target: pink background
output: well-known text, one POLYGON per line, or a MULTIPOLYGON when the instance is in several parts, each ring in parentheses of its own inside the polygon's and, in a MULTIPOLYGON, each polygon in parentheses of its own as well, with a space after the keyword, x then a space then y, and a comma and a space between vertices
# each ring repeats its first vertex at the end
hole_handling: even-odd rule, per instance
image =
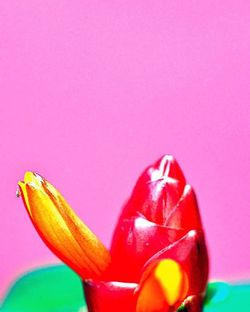
POLYGON ((238 0, 232 1, 196 1, 192 0, 174 1, 167 0, 151 1, 93 1, 8 0, 0 2, 0 159, 1 163, 0 212, 0 283, 2 292, 13 277, 29 267, 57 261, 44 245, 34 230, 27 216, 21 201, 15 198, 16 183, 27 169, 40 172, 57 186, 79 214, 107 245, 121 206, 130 193, 138 176, 145 167, 164 153, 174 154, 183 168, 188 180, 196 189, 209 245, 211 260, 211 277, 235 278, 250 275, 249 226, 249 195, 250 175, 249 164, 250 106, 250 2, 238 0))

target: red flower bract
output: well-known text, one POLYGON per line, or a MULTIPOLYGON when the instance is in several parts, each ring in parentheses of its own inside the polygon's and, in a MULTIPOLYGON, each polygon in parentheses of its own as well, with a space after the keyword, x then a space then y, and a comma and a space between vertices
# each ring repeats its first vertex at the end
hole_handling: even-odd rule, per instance
POLYGON ((204 235, 195 195, 191 186, 187 184, 179 165, 172 156, 166 155, 144 171, 138 180, 130 197, 123 209, 114 232, 110 253, 89 229, 77 217, 71 210, 68 204, 57 190, 45 180, 38 176, 30 173, 26 175, 24 183, 20 182, 21 193, 30 217, 38 232, 49 247, 66 263, 80 275, 83 281, 89 312, 116 312, 120 311, 143 312, 172 312, 178 309, 193 312, 201 311, 202 303, 208 277, 208 258, 204 235), (43 217, 44 208, 47 216, 43 217))
MULTIPOLYGON (((123 282, 122 287, 117 290, 122 298, 117 299, 118 295, 113 290, 109 292, 111 283, 103 284, 99 289, 97 285, 91 287, 96 290, 91 293, 89 283, 86 287, 87 293, 87 300, 92 297, 90 305, 96 311, 111 311, 112 303, 121 301, 120 311, 134 311, 135 307, 131 310, 131 306, 140 292, 141 277, 150 265, 164 259, 171 259, 179 263, 186 273, 189 285, 185 297, 192 296, 190 300, 186 301, 193 310, 200 309, 200 301, 195 296, 201 297, 205 291, 208 275, 208 258, 200 216, 195 195, 191 186, 187 184, 178 163, 172 156, 166 155, 154 164, 146 169, 139 178, 130 198, 124 207, 114 233, 111 248, 112 263, 109 269, 108 277, 113 280, 123 282), (98 303, 98 297, 101 298, 103 291, 110 294, 104 298, 110 298, 109 305, 106 310, 101 303, 99 310, 93 303, 98 303), (130 291, 132 287, 130 283, 137 283, 137 292, 130 291), (129 284, 126 290, 126 283, 129 284)), ((173 308, 177 308, 181 303, 178 299, 173 308)), ((166 303, 160 311, 167 311, 167 301, 166 303)), ((151 297, 151 301, 156 300, 151 297)))

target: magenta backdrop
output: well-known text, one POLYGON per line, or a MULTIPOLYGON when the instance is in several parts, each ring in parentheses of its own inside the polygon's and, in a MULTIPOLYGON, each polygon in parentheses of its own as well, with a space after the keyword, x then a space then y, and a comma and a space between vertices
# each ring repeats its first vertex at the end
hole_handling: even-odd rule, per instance
POLYGON ((196 188, 207 236, 211 259, 211 277, 241 277, 250 274, 249 227, 249 195, 250 175, 249 164, 250 106, 250 2, 238 0, 212 1, 177 0, 141 1, 82 1, 51 0, 31 1, 8 0, 0 2, 0 87, 1 179, 0 196, 1 200, 0 221, 0 283, 2 291, 13 277, 24 270, 42 263, 58 261, 43 244, 31 225, 21 201, 15 198, 16 184, 26 170, 38 171, 55 184, 63 193, 78 213, 107 245, 110 241, 112 230, 121 206, 130 192, 139 174, 146 166, 164 153, 174 154, 181 165, 189 182, 196 188))

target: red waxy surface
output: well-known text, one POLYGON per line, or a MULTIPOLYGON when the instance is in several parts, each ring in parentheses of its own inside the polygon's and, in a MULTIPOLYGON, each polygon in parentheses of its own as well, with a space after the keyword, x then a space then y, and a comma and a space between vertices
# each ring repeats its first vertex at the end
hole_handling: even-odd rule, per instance
POLYGON ((102 282, 88 281, 84 281, 83 284, 87 303, 89 312, 133 312, 135 308, 136 300, 134 295, 134 291, 137 285, 135 284, 124 283, 112 282, 102 282))
POLYGON ((187 274, 189 282, 189 288, 188 295, 193 295, 205 292, 208 276, 208 259, 204 237, 203 233, 200 231, 192 230, 186 235, 175 243, 162 250, 153 256, 145 265, 146 268, 151 263, 157 260, 169 258, 172 259, 181 264, 182 267, 187 274))
MULTIPOLYGON (((88 281, 85 285, 86 297, 90 312, 114 312, 119 311, 142 312, 144 311, 136 311, 136 297, 138 293, 135 286, 131 287, 131 283, 136 283, 138 290, 141 286, 141 278, 144 271, 149 269, 154 262, 163 259, 169 258, 179 263, 187 275, 189 286, 187 296, 191 296, 185 303, 185 307, 192 312, 201 312, 203 294, 206 287, 208 276, 208 258, 202 225, 195 194, 191 186, 187 184, 179 165, 172 156, 165 155, 154 164, 146 169, 139 178, 131 195, 123 209, 114 232, 111 248, 111 254, 112 260, 111 265, 106 273, 105 279, 124 283, 88 281)), ((175 310, 181 303, 180 301, 177 306, 169 308, 169 312, 175 310)))
POLYGON ((111 254, 112 254, 112 272, 114 277, 118 278, 119 281, 134 282, 139 282, 144 264, 150 258, 165 247, 170 245, 182 237, 185 233, 185 231, 180 229, 176 229, 159 225, 149 221, 141 217, 132 217, 130 220, 126 219, 122 222, 120 222, 120 228, 116 231, 116 235, 114 236, 111 254), (126 265, 129 263, 133 264, 130 266, 126 265))

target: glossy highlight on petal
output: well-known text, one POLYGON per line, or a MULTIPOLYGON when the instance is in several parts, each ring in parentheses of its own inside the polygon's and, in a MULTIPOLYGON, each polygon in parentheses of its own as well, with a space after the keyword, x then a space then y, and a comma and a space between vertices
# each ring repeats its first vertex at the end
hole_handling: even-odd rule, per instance
POLYGON ((76 272, 83 278, 94 278, 99 279, 109 266, 111 261, 109 252, 105 247, 84 223, 76 215, 60 193, 47 181, 37 174, 29 172, 25 174, 24 181, 19 183, 20 192, 28 213, 34 226, 41 237, 50 249, 76 272))
POLYGON ((197 202, 195 194, 192 188, 188 183, 184 188, 183 193, 180 198, 178 202, 169 215, 167 216, 165 224, 170 227, 177 229, 185 229, 186 231, 193 230, 202 230, 202 225, 200 216, 197 202))
POLYGON ((119 230, 115 233, 111 249, 112 263, 111 269, 114 274, 114 277, 124 282, 127 281, 139 282, 141 277, 141 273, 145 263, 149 259, 155 254, 167 246, 170 245, 185 235, 185 231, 181 229, 177 229, 170 227, 162 226, 149 221, 142 217, 132 217, 134 218, 122 220, 119 230), (127 262, 133 262, 133 267, 127 266, 127 262))
POLYGON ((168 216, 181 198, 186 183, 185 178, 176 160, 170 155, 163 155, 158 161, 147 168, 140 176, 134 188, 130 198, 124 207, 117 225, 118 229, 120 225, 119 223, 124 219, 134 216, 142 215, 148 220, 156 223, 160 225, 165 225, 168 216))

